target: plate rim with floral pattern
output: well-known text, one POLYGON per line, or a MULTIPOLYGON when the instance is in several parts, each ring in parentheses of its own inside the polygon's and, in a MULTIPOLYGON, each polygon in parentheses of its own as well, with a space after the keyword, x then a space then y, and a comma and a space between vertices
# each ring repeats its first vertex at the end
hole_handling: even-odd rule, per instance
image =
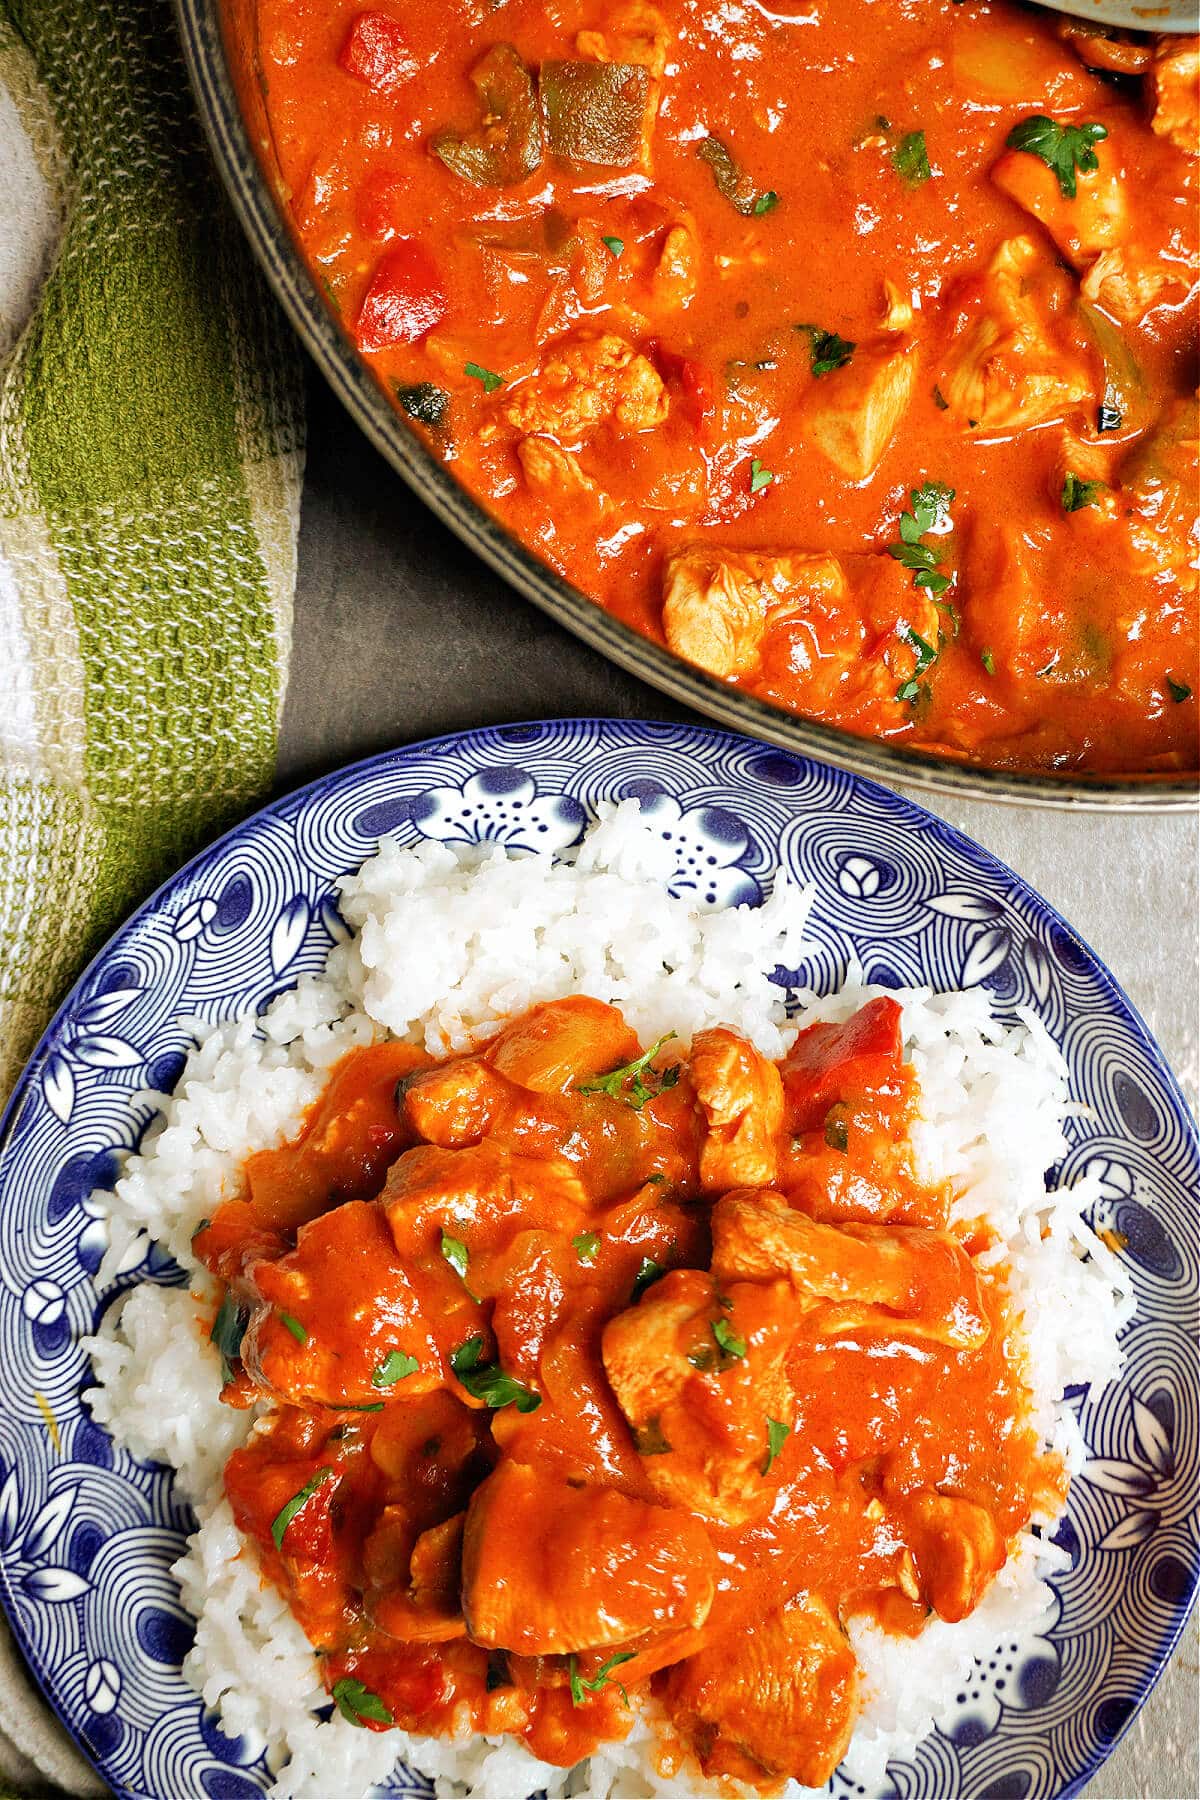
MULTIPOLYGON (((872 980, 990 987, 1003 1012, 1030 1005, 1060 1042, 1091 1117, 1070 1122, 1063 1177, 1091 1168, 1103 1175, 1103 1210, 1139 1288, 1125 1371, 1094 1404, 1084 1391, 1073 1397, 1097 1456, 1075 1483, 1057 1540, 1071 1553, 1044 1636, 999 1647, 995 1663, 974 1672, 950 1725, 889 1771, 886 1796, 1038 1800, 1075 1795, 1124 1734, 1167 1662, 1189 1614, 1200 1571, 1200 1377, 1188 1324, 1196 1288, 1200 1140, 1179 1086, 1143 1021, 1105 965, 1048 902, 995 856, 919 805, 862 777, 711 726, 579 717, 477 728, 378 753, 276 798, 201 851, 139 906, 86 968, 46 1028, 0 1120, 0 1593, 16 1640, 51 1706, 116 1793, 252 1800, 271 1779, 260 1744, 226 1737, 179 1674, 190 1625, 168 1572, 189 1522, 167 1470, 116 1451, 81 1401, 90 1376, 77 1342, 136 1279, 181 1279, 158 1251, 96 1295, 102 1229, 92 1196, 154 1116, 138 1089, 175 1080, 187 1039, 179 1013, 216 1018, 236 998, 259 1006, 320 962, 343 932, 330 884, 364 859, 380 834, 566 849, 596 800, 633 796, 677 852, 671 886, 709 904, 756 900, 778 865, 817 884, 803 983, 828 989, 855 954, 872 980)), ((429 1783, 398 1766, 386 1794, 428 1793, 429 1783)), ((841 1800, 863 1792, 839 1773, 832 1791, 841 1800)))

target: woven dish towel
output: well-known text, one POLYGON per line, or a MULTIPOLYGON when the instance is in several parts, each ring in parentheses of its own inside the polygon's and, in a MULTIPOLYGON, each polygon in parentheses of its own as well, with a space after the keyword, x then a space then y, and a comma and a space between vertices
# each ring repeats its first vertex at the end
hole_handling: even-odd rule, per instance
POLYGON ((0 0, 0 595, 0 1089, 7 1089, 70 976, 131 905, 270 784, 287 665, 301 463, 302 418, 298 358, 221 199, 196 123, 166 0, 0 0))
MULTIPOLYGON (((166 0, 0 0, 0 1100, 73 974, 134 903, 270 784, 287 669, 302 458, 300 361, 219 194, 193 110, 166 0)), ((0 1791, 98 1790, 29 1688, 0 1627, 0 1791)))

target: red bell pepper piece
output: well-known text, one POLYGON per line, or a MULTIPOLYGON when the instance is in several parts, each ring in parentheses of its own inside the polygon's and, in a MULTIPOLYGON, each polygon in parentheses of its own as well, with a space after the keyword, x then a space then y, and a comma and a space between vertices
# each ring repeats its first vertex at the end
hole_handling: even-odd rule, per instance
POLYGON ((418 65, 402 27, 386 13, 371 10, 361 12, 355 16, 338 57, 339 66, 346 72, 378 90, 387 90, 417 74, 418 65))
POLYGON ((448 301, 432 258, 417 240, 399 238, 378 263, 362 304, 357 325, 357 343, 364 352, 376 351, 393 344, 417 342, 444 319, 448 310, 448 301))
POLYGON ((902 1059, 901 1008, 895 1000, 884 995, 867 1002, 852 1018, 842 1024, 819 1023, 802 1030, 781 1067, 788 1128, 796 1134, 819 1129, 833 1104, 864 1092, 877 1091, 895 1079, 902 1059))

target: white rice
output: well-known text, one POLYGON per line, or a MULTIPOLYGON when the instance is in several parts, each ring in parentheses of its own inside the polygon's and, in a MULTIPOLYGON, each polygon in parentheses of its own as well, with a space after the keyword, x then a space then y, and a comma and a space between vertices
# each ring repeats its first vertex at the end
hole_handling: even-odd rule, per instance
MULTIPOLYGON (((352 1800, 385 1779, 397 1755, 437 1780, 439 1792, 517 1800, 543 1786, 550 1795, 695 1795, 694 1774, 665 1777, 655 1768, 653 1723, 643 1715, 628 1738, 570 1772, 540 1763, 517 1741, 474 1738, 455 1742, 367 1732, 313 1711, 327 1703, 309 1643, 235 1530, 220 1472, 254 1420, 219 1404, 219 1360, 201 1325, 213 1285, 189 1256, 192 1231, 232 1191, 246 1154, 292 1136, 335 1061, 353 1047, 393 1034, 442 1055, 483 1042, 506 1019, 538 1002, 580 991, 618 1004, 644 1043, 673 1028, 685 1044, 698 1029, 725 1023, 777 1058, 803 1022, 848 1016, 878 990, 851 978, 835 997, 804 996, 803 1013, 790 1015, 770 970, 803 968, 809 894, 779 881, 764 906, 705 912, 666 891, 664 847, 629 802, 604 808, 573 859, 469 852, 430 842, 408 850, 389 840, 341 889, 342 910, 355 935, 333 949, 322 977, 307 977, 263 1014, 202 1027, 174 1094, 106 1200, 111 1245, 98 1279, 137 1265, 152 1237, 192 1275, 191 1289, 135 1286, 89 1345, 99 1385, 88 1396, 94 1414, 133 1455, 169 1463, 200 1522, 174 1572, 198 1629, 184 1672, 229 1729, 267 1747, 280 1795, 352 1800)), ((1127 1277, 1081 1217, 1097 1196, 1088 1183, 1048 1194, 1043 1174, 1066 1150, 1061 1124, 1070 1109, 1065 1064, 1036 1018, 1006 1029, 993 1018, 985 990, 946 994, 901 990, 906 1043, 922 1084, 922 1117, 914 1135, 923 1174, 953 1184, 960 1219, 986 1218, 1005 1242, 979 1262, 1004 1263, 1027 1339, 1035 1424, 1075 1471, 1086 1453, 1065 1387, 1110 1380, 1120 1365, 1117 1334, 1134 1307, 1127 1277)), ((1037 1632, 1053 1601, 1043 1579, 1063 1558, 1048 1541, 1027 1533, 978 1610, 958 1626, 934 1621, 914 1644, 860 1622, 851 1627, 868 1697, 845 1767, 869 1791, 882 1782, 888 1757, 905 1757, 935 1724, 948 1718, 976 1659, 987 1660, 999 1642, 1037 1632)))

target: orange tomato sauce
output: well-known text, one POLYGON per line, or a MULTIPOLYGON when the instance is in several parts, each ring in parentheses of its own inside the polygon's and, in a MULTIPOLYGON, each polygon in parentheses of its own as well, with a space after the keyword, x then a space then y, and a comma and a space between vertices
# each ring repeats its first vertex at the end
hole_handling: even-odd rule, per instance
POLYGON ((841 1757, 858 1711, 857 1671, 843 1625, 861 1615, 903 1634, 971 1611, 1031 1516, 1060 1508, 1066 1480, 1025 1423, 1029 1395, 1001 1275, 980 1276, 969 1257, 989 1240, 946 1230, 951 1195, 925 1186, 913 1168, 909 1131, 920 1097, 900 1047, 898 1006, 876 999, 845 1026, 812 1026, 777 1066, 725 1030, 700 1033, 685 1056, 663 1043, 644 1054, 616 1009, 582 998, 547 1004, 505 1028, 485 1051, 437 1065, 404 1046, 380 1045, 345 1057, 293 1143, 249 1158, 242 1192, 199 1229, 194 1249, 227 1288, 212 1334, 225 1359, 226 1401, 269 1408, 224 1475, 235 1516, 319 1653, 325 1685, 352 1722, 377 1730, 514 1732, 543 1759, 566 1766, 626 1731, 651 1697, 661 1704, 663 1766, 734 1775, 767 1791, 790 1775, 818 1785, 841 1757))
POLYGON ((836 0, 715 8, 696 0, 509 0, 509 4, 257 0, 259 74, 286 203, 304 252, 361 353, 437 455, 523 542, 612 613, 711 673, 783 708, 962 759, 1011 768, 1159 772, 1196 767, 1196 105, 1192 65, 1159 62, 1151 38, 1128 50, 1134 76, 1094 70, 1049 14, 1002 0, 836 0), (927 537, 938 593, 892 555, 912 493, 931 482, 954 493, 946 516, 927 537), (1065 196, 1049 161, 1006 140, 1040 117, 1067 158, 1065 196), (616 63, 626 87, 601 94, 599 126, 568 86, 616 63))

